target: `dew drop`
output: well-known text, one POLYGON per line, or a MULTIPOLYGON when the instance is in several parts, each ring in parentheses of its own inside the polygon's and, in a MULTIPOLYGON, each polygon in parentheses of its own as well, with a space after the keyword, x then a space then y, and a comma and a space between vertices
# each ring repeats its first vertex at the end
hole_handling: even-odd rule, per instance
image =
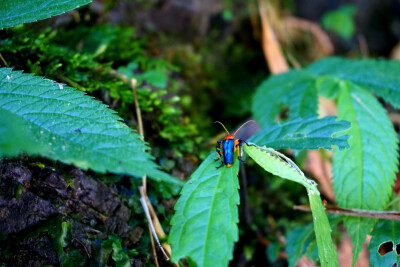
POLYGON ((41 131, 40 130, 40 134, 43 134, 45 132, 41 131))
POLYGON ((8 81, 12 78, 8 75, 6 76, 7 80, 8 81))
POLYGON ((55 137, 53 135, 52 140, 55 140, 55 137))
POLYGON ((52 143, 50 141, 49 145, 52 146, 52 143))
POLYGON ((59 85, 59 89, 62 90, 63 90, 63 85, 61 84, 57 84, 59 85))

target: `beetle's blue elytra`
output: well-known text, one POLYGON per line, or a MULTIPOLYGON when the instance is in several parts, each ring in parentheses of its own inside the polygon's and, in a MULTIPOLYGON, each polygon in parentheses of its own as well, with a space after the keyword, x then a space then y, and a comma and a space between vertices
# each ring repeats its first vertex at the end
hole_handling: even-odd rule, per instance
POLYGON ((221 122, 217 121, 214 122, 217 123, 221 124, 223 128, 224 128, 228 135, 224 138, 224 140, 217 141, 216 150, 216 152, 218 157, 219 158, 215 160, 220 160, 221 164, 221 165, 216 168, 221 168, 224 164, 226 167, 230 167, 233 165, 234 159, 234 154, 237 150, 239 161, 243 162, 240 157, 241 153, 241 147, 243 143, 247 143, 245 141, 241 139, 236 139, 235 141, 235 136, 238 131, 245 125, 250 122, 255 122, 254 120, 250 120, 241 125, 233 135, 229 133, 225 127, 221 122))

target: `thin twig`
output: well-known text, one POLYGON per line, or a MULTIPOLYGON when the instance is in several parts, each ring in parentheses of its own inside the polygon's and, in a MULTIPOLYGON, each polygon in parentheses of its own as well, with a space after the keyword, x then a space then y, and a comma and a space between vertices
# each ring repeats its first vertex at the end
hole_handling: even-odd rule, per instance
MULTIPOLYGON (((158 238, 158 234, 162 238, 166 237, 164 232, 156 214, 148 198, 147 193, 147 177, 145 174, 142 178, 142 185, 139 189, 141 196, 140 201, 145 212, 149 226, 150 235, 152 242, 151 241, 154 256, 157 267, 158 265, 158 261, 153 240, 153 236, 156 242, 164 256, 167 261, 169 261, 169 257, 165 251, 162 245, 166 246, 166 250, 170 252, 170 248, 168 244, 161 244, 158 238), (154 226, 156 225, 158 231, 157 232, 154 226)), ((137 80, 133 78, 130 81, 132 91, 134 98, 138 124, 138 130, 141 137, 142 141, 144 141, 144 133, 143 124, 140 107, 139 105, 136 88, 137 80)), ((124 79, 124 76, 120 77, 124 79)), ((118 72, 115 73, 118 75, 118 72)))
MULTIPOLYGON (((400 221, 400 212, 396 211, 375 211, 369 210, 349 209, 345 209, 334 207, 326 207, 326 212, 332 214, 336 214, 357 217, 363 217, 372 218, 383 219, 400 221)), ((298 206, 294 206, 293 209, 295 210, 299 210, 309 212, 311 211, 310 206, 304 205, 300 205, 298 206)))
MULTIPOLYGON (((142 195, 141 200, 143 208, 146 214, 150 214, 150 217, 147 218, 149 225, 150 238, 152 242, 153 253, 155 258, 156 263, 158 262, 155 250, 154 244, 153 237, 155 238, 158 244, 160 244, 158 236, 163 239, 166 235, 151 204, 147 196, 147 178, 145 174, 142 178, 142 185, 139 189, 142 195), (143 202, 142 197, 145 201, 143 202), (144 203, 147 205, 143 205, 144 203), (153 229, 154 231, 150 230, 153 229)), ((115 70, 111 69, 112 70, 108 70, 108 73, 121 80, 125 83, 130 83, 134 99, 138 123, 138 131, 141 136, 141 140, 145 141, 144 140, 144 136, 143 123, 139 104, 136 89, 137 79, 130 79, 125 75, 115 70)), ((160 248, 166 259, 169 260, 169 256, 167 256, 171 254, 171 249, 168 243, 163 243, 160 248), (164 252, 167 251, 168 255, 164 252)), ((104 68, 98 68, 99 72, 105 70, 104 68)), ((174 266, 178 266, 175 263, 174 266)))
POLYGON ((4 58, 0 52, 0 58, 5 66, 5 67, 9 67, 8 63, 7 62, 4 58))
MULTIPOLYGON (((156 255, 157 255, 154 242, 154 237, 153 239, 152 235, 149 236, 151 236, 150 240, 151 242, 152 250, 154 257, 154 259, 156 267, 159 267, 158 258, 156 255)), ((148 229, 151 234, 151 227, 149 223, 148 225, 148 229)))
POLYGON ((154 228, 150 214, 149 210, 147 206, 146 200, 147 196, 145 194, 144 189, 142 186, 139 188, 140 194, 141 196, 140 201, 145 213, 147 219, 149 223, 150 230, 154 237, 158 246, 162 252, 168 262, 169 258, 159 240, 157 236, 157 234, 154 228))
MULTIPOLYGON (((143 125, 140 108, 138 100, 136 88, 137 80, 133 78, 133 79, 130 80, 132 91, 134 97, 134 101, 135 105, 137 118, 138 124, 138 129, 139 133, 141 136, 141 140, 144 141, 144 132, 143 125)), ((142 178, 142 184, 145 195, 147 194, 147 178, 145 174, 142 178)))
POLYGON ((78 242, 84 249, 89 258, 91 258, 91 257, 86 247, 83 243, 83 242, 78 239, 74 237, 75 238, 71 238, 74 240, 78 242))
POLYGON ((135 79, 131 79, 131 86, 134 97, 136 112, 138 121, 138 125, 139 133, 142 137, 141 138, 144 142, 144 134, 142 118, 139 104, 137 94, 136 88, 137 80, 135 79))
POLYGON ((243 197, 243 206, 244 210, 245 220, 248 225, 252 225, 253 222, 251 214, 248 203, 248 195, 247 178, 246 171, 243 165, 244 164, 241 164, 240 173, 242 183, 243 197))
POLYGON ((361 53, 364 58, 368 58, 369 56, 370 55, 367 41, 364 35, 361 34, 357 36, 358 41, 360 50, 361 53))

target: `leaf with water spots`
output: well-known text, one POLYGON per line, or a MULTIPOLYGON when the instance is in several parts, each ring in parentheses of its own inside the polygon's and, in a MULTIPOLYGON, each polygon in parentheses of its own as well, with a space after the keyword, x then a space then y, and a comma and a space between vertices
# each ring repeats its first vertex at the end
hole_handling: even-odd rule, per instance
POLYGON ((109 172, 133 175, 140 177, 146 174, 154 179, 177 183, 182 182, 159 170, 151 155, 147 152, 148 148, 137 133, 121 122, 122 119, 104 105, 79 91, 52 81, 6 68, 0 68, 0 156, 15 156, 22 152, 39 155, 84 169, 89 169, 99 172, 109 172))

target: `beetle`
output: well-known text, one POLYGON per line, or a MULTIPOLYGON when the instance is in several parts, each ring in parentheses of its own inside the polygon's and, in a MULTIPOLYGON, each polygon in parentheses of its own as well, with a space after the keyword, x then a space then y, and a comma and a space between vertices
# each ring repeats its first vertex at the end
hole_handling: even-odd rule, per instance
POLYGON ((247 142, 241 139, 235 139, 235 136, 238 131, 245 125, 250 122, 256 122, 253 120, 249 120, 243 124, 238 128, 233 135, 229 133, 229 132, 221 122, 217 121, 213 123, 218 123, 224 128, 228 135, 222 140, 217 141, 216 150, 217 155, 218 157, 215 161, 219 160, 222 164, 220 166, 216 167, 217 169, 222 167, 224 165, 227 167, 231 167, 233 164, 234 158, 234 154, 237 150, 238 158, 239 162, 244 162, 241 158, 242 153, 241 150, 241 146, 247 142))

